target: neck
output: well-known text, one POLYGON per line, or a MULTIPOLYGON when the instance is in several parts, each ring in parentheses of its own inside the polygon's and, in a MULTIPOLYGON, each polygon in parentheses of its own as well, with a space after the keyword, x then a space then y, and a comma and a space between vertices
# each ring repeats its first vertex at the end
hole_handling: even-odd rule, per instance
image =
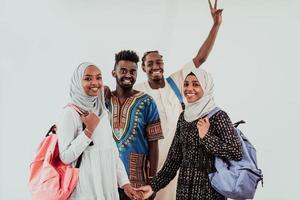
POLYGON ((151 88, 154 89, 164 88, 165 86, 165 79, 163 78, 159 80, 154 80, 148 79, 148 82, 151 88))

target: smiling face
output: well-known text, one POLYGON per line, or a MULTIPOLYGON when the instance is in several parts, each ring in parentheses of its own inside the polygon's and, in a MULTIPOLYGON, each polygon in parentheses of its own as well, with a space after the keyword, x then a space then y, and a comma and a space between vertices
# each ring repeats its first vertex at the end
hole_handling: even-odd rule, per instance
POLYGON ((149 80, 155 81, 159 81, 163 79, 164 67, 164 63, 161 55, 157 52, 153 52, 151 53, 150 53, 146 56, 144 61, 143 64, 143 70, 147 75, 149 80))
POLYGON ((90 65, 85 69, 82 82, 82 86, 85 93, 89 96, 98 96, 100 93, 103 86, 102 76, 101 72, 96 66, 90 65))
POLYGON ((194 74, 189 74, 184 81, 184 84, 183 89, 184 95, 188 103, 193 103, 200 99, 203 96, 204 92, 202 88, 200 83, 197 78, 194 74))
POLYGON ((137 77, 137 65, 135 62, 124 60, 120 60, 115 67, 115 68, 112 72, 113 77, 115 77, 117 82, 117 85, 124 89, 129 90, 127 89, 132 89, 137 77))

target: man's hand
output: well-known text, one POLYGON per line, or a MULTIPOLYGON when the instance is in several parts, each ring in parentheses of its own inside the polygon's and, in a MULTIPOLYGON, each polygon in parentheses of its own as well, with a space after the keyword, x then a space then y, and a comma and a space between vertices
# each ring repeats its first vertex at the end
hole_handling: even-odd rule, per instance
POLYGON ((112 94, 111 96, 111 91, 109 87, 105 85, 104 88, 104 93, 105 101, 110 101, 112 94))
POLYGON ((145 185, 147 186, 143 186, 135 189, 137 191, 142 191, 143 193, 144 200, 145 199, 149 199, 154 192, 151 187, 150 185, 145 185))
POLYGON ((211 13, 214 23, 214 24, 219 25, 221 24, 222 20, 222 13, 223 9, 218 9, 217 6, 217 1, 219 0, 215 0, 214 8, 213 5, 212 7, 211 0, 208 0, 211 13))
POLYGON ((127 196, 132 200, 143 200, 143 194, 140 192, 135 190, 130 184, 127 184, 123 186, 124 191, 127 196))

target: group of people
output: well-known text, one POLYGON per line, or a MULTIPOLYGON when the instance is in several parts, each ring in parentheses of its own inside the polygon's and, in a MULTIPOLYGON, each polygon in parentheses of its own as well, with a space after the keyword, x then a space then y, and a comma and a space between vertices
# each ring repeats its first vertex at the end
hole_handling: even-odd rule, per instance
POLYGON ((213 162, 215 155, 226 159, 240 160, 242 156, 241 145, 238 138, 234 133, 234 128, 227 114, 221 110, 209 119, 205 116, 216 107, 213 95, 213 81, 209 73, 199 68, 206 60, 214 44, 222 19, 222 9, 217 9, 217 0, 213 6, 208 0, 214 24, 207 38, 192 61, 170 76, 185 98, 184 110, 172 87, 168 84, 164 75, 164 67, 163 56, 157 51, 147 51, 142 58, 142 68, 148 77, 147 82, 135 85, 138 67, 139 57, 134 51, 128 50, 121 51, 115 55, 115 62, 112 74, 116 81, 116 88, 112 91, 104 86, 101 69, 94 64, 86 62, 79 65, 75 70, 71 79, 70 94, 71 102, 63 110, 61 118, 58 124, 58 143, 61 160, 66 164, 74 166, 78 158, 82 153, 82 158, 77 185, 70 198, 72 200, 126 200, 130 199, 185 200, 217 200, 226 198, 213 189, 209 183, 208 174, 215 170, 213 162), (74 106, 81 110, 83 114, 79 115, 74 106))

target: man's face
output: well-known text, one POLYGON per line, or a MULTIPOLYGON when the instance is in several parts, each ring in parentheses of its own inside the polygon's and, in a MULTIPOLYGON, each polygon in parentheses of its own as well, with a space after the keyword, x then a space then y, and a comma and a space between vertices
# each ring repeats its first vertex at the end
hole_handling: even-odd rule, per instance
POLYGON ((117 64, 115 68, 112 72, 113 77, 115 77, 117 82, 117 85, 124 89, 132 89, 137 77, 137 64, 131 61, 124 60, 120 60, 117 64))
POLYGON ((165 77, 163 76, 164 70, 164 64, 162 58, 162 57, 159 53, 153 52, 155 53, 149 53, 145 58, 143 69, 143 71, 147 74, 148 78, 149 79, 155 81, 159 81, 163 79, 165 77))

